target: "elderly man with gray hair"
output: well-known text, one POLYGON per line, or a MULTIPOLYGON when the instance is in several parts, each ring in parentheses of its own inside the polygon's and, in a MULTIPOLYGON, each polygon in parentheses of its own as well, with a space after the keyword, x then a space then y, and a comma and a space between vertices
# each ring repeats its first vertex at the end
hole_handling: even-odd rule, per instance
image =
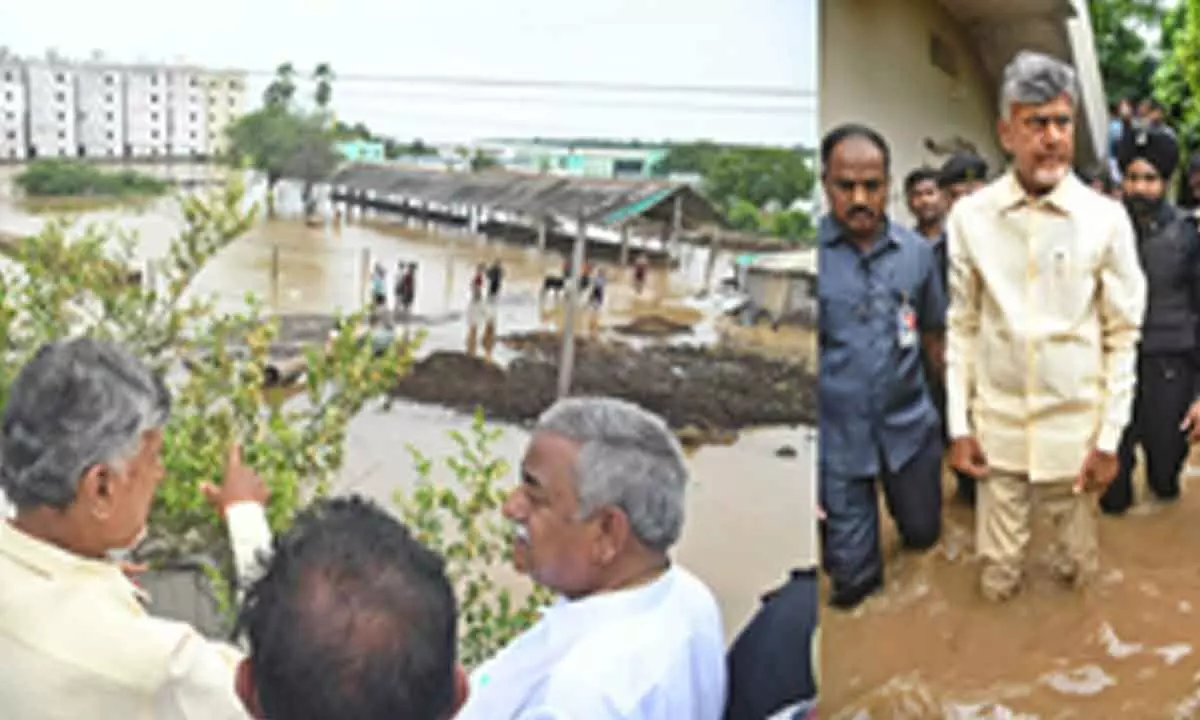
POLYGON ((1012 158, 1012 167, 999 179, 956 204, 948 219, 950 306, 947 321, 947 424, 951 439, 950 460, 956 469, 978 479, 977 549, 984 562, 982 590, 992 600, 1006 600, 1019 589, 1035 503, 1050 515, 1056 528, 1051 570, 1064 584, 1079 585, 1098 568, 1097 497, 1118 474, 1118 446, 1130 416, 1135 380, 1135 362, 1147 292, 1130 219, 1122 206, 1083 184, 1072 171, 1078 95, 1074 69, 1050 56, 1022 51, 1004 70, 1000 103, 999 139, 1012 158))
POLYGON ((679 444, 661 419, 631 404, 616 399, 576 398, 559 401, 539 419, 522 463, 520 481, 503 506, 504 516, 514 524, 513 557, 516 568, 563 596, 531 628, 473 673, 471 696, 457 720, 660 719, 718 720, 723 714, 727 687, 721 615, 710 591, 700 580, 670 560, 669 551, 682 534, 688 473, 679 444))
MULTIPOLYGON (((41 348, 21 371, 10 391, 0 429, 0 488, 17 510, 13 519, 0 522, 0 716, 19 720, 76 720, 80 718, 153 718, 157 720, 220 720, 249 718, 235 692, 234 677, 240 654, 232 648, 207 641, 187 625, 150 616, 143 607, 141 594, 111 558, 136 544, 144 534, 152 499, 164 472, 162 461, 163 428, 170 412, 169 390, 138 360, 116 345, 86 337, 51 343, 41 348)), ((270 535, 262 505, 268 493, 261 479, 242 465, 235 447, 221 488, 205 488, 209 500, 222 512, 230 532, 240 577, 255 573, 258 553, 269 548, 270 535)))

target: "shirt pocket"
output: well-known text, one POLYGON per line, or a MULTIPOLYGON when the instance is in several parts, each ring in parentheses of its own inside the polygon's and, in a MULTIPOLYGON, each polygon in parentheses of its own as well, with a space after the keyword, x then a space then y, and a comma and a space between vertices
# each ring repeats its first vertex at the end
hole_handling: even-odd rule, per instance
POLYGON ((1058 333, 1077 326, 1086 315, 1093 312, 1097 286, 1096 279, 1097 261, 1093 249, 1075 240, 1075 225, 1065 217, 1045 224, 1047 232, 1043 235, 1044 241, 1035 253, 1036 275, 1034 282, 1035 293, 1033 299, 1035 306, 1032 310, 1049 321, 1051 332, 1058 333))

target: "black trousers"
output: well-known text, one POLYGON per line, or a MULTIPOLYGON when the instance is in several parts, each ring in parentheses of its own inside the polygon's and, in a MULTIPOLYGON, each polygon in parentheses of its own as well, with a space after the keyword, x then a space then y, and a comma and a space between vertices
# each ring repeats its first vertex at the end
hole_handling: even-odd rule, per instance
POLYGON ((941 465, 944 448, 940 434, 936 430, 931 432, 913 458, 895 472, 882 472, 879 477, 852 477, 821 470, 818 493, 827 518, 821 525, 821 547, 823 566, 830 577, 832 588, 831 605, 851 609, 882 586, 883 564, 880 548, 879 519, 876 483, 881 483, 887 509, 894 520, 904 545, 908 548, 922 550, 933 546, 940 537, 942 504, 941 465))
POLYGON ((1145 456, 1147 485, 1157 498, 1167 500, 1178 498, 1180 491, 1179 477, 1189 450, 1186 433, 1179 428, 1195 396, 1196 372, 1193 357, 1187 354, 1140 355, 1137 362, 1137 384, 1130 423, 1124 432, 1119 450, 1120 468, 1116 479, 1101 498, 1100 505, 1103 511, 1110 514, 1124 513, 1133 503, 1132 474, 1136 460, 1135 450, 1140 445, 1145 456))
MULTIPOLYGON (((938 410, 944 435, 948 439, 948 426, 946 420, 946 400, 947 396, 946 389, 941 379, 927 372, 927 382, 931 398, 938 410)), ((952 470, 956 480, 956 493, 959 499, 973 506, 976 500, 976 479, 957 470, 952 470)))

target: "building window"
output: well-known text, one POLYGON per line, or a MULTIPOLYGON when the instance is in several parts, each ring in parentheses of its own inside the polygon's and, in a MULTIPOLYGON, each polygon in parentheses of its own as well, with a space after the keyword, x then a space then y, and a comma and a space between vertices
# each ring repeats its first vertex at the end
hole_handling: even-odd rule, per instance
POLYGON ((107 112, 106 115, 106 120, 110 122, 114 121, 115 117, 114 113, 112 112, 107 112))
POLYGON ((216 118, 215 114, 210 114, 209 116, 209 120, 210 124, 215 124, 216 122, 216 118))
POLYGON ((229 103, 230 107, 236 107, 237 101, 236 97, 231 96, 230 98, 229 96, 229 103))
POLYGON ((114 77, 111 75, 105 75, 104 79, 105 85, 112 86, 114 83, 114 77))
POLYGON ((199 83, 196 77, 193 76, 188 78, 188 85, 193 88, 198 87, 199 83))
POLYGON ((197 113, 193 112, 189 114, 189 122, 193 123, 197 122, 198 117, 197 113))
POLYGON ((114 95, 108 93, 105 97, 105 102, 110 104, 114 102, 114 95))
POLYGON ((5 71, 4 78, 5 82, 13 82, 14 78, 12 71, 5 71))
POLYGON ((159 79, 157 75, 151 75, 150 78, 150 84, 153 86, 157 86, 159 81, 159 79))
POLYGON ((110 141, 111 141, 115 139, 115 133, 112 131, 108 131, 106 134, 106 139, 110 141))
POLYGON ((152 130, 150 134, 150 135, 153 140, 157 140, 160 139, 160 132, 157 130, 152 130))
POLYGON ((56 101, 62 103, 66 101, 65 93, 61 92, 57 92, 55 96, 56 101))
POLYGON ((5 100, 11 102, 13 99, 13 93, 10 91, 6 91, 5 96, 5 100))
POLYGON ((11 141, 16 139, 16 132, 12 130, 8 130, 6 134, 7 139, 11 141))
POLYGON ((60 84, 65 83, 66 79, 64 73, 55 73, 55 82, 60 84))
POLYGON ((63 112, 58 112, 57 114, 57 118, 59 122, 65 122, 66 120, 66 114, 63 112))
POLYGON ((58 133, 58 137, 61 141, 66 139, 66 131, 64 130, 59 130, 58 133))
POLYGON ((159 120, 159 113, 155 112, 154 112, 150 114, 150 120, 153 122, 158 122, 159 120))
POLYGON ((194 141, 197 139, 197 133, 194 131, 192 131, 188 134, 190 135, 190 139, 194 141))
POLYGON ((157 104, 159 101, 159 96, 156 94, 151 94, 149 99, 152 104, 157 104))

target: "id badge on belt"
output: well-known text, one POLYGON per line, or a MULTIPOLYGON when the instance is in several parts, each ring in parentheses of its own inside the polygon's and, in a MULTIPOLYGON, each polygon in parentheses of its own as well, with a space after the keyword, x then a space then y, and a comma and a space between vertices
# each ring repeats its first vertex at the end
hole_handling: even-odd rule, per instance
POLYGON ((907 294, 902 294, 898 314, 898 344, 901 349, 913 348, 917 343, 918 335, 916 313, 908 299, 907 294))

